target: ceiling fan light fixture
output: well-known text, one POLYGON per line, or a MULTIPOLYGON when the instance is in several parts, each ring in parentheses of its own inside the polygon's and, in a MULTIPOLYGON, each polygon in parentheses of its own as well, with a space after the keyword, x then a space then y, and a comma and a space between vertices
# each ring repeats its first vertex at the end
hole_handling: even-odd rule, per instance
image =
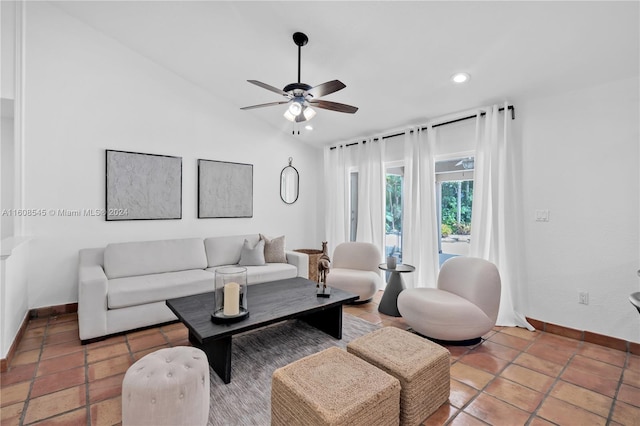
POLYGON ((454 83, 458 83, 459 84, 467 82, 470 78, 470 75, 467 73, 462 73, 457 73, 452 76, 451 79, 454 83))
POLYGON ((296 101, 292 101, 294 102, 291 102, 288 108, 288 112, 292 115, 294 116, 298 116, 302 112, 303 108, 300 102, 296 101))
POLYGON ((295 116, 289 112, 289 109, 286 109, 283 115, 286 119, 292 122, 295 122, 296 116, 295 116))
POLYGON ((307 119, 305 120, 310 120, 316 115, 316 111, 314 109, 310 107, 306 107, 303 112, 304 116, 307 119))

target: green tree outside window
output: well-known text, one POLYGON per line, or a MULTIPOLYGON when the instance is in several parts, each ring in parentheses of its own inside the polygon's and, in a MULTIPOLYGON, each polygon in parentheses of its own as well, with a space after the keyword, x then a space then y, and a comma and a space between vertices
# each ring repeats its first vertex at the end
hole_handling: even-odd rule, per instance
POLYGON ((402 176, 387 174, 386 177, 386 186, 385 229, 386 233, 402 233, 402 194, 403 190, 402 185, 402 176))
POLYGON ((453 234, 462 235, 469 235, 471 231, 470 227, 473 196, 473 181, 449 181, 442 183, 441 188, 442 193, 441 198, 442 224, 447 226, 453 234))

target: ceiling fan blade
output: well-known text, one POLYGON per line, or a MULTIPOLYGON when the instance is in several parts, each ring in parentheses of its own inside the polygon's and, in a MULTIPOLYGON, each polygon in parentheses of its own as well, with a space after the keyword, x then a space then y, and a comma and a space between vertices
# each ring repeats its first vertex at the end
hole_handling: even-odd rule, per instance
POLYGON ((349 105, 328 101, 320 100, 310 100, 309 103, 316 107, 344 113, 351 113, 351 114, 355 113, 358 109, 357 107, 349 105))
POLYGON ((252 106, 242 107, 241 110, 247 110, 257 108, 272 106, 284 104, 286 104, 290 101, 280 101, 278 102, 274 102, 262 104, 254 105, 252 106))
POLYGON ((256 80, 247 80, 248 82, 258 86, 276 93, 287 97, 291 97, 290 93, 285 92, 282 90, 270 85, 266 84, 256 80))
POLYGON ((310 95, 314 98, 318 98, 338 91, 346 87, 343 83, 338 80, 334 80, 316 86, 307 91, 307 94, 310 95))

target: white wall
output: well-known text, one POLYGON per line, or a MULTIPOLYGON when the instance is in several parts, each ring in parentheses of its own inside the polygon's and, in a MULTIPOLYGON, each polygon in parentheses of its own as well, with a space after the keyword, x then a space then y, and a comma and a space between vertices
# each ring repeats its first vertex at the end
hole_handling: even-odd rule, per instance
POLYGON ((640 323, 637 312, 628 300, 629 293, 640 290, 640 281, 635 272, 640 267, 639 198, 640 191, 639 142, 639 80, 632 78, 586 89, 518 103, 516 113, 521 126, 524 162, 524 208, 525 238, 523 242, 526 258, 528 301, 527 315, 535 319, 633 341, 640 342, 640 323), (550 209, 550 222, 534 222, 535 209, 550 209), (578 305, 579 291, 589 292, 589 305, 578 305))
POLYGON ((0 305, 0 358, 5 358, 28 312, 27 300, 28 282, 27 273, 28 269, 29 247, 28 241, 13 237, 2 240, 2 249, 0 253, 0 305))
MULTIPOLYGON (((17 33, 20 27, 16 22, 16 15, 18 11, 14 2, 4 1, 0 3, 1 54, 0 59, 0 117, 0 211, 14 208, 14 163, 15 91, 16 83, 15 74, 17 33)), ((26 261, 28 253, 27 244, 21 245, 24 241, 13 239, 14 221, 10 215, 3 214, 0 220, 0 357, 5 357, 27 313, 26 261)))
MULTIPOLYGON (((13 165, 14 159, 14 121, 11 113, 11 117, 2 116, 0 126, 0 187, 1 191, 0 200, 0 210, 13 209, 13 204, 14 190, 13 186, 14 182, 14 169, 13 165)), ((0 239, 4 239, 13 236, 13 216, 8 214, 2 214, 0 221, 0 239)), ((3 115, 5 105, 13 102, 3 99, 2 102, 3 107, 2 111, 3 115)))
POLYGON ((14 81, 15 51, 15 43, 16 39, 15 35, 16 3, 13 1, 0 1, 1 45, 0 66, 1 70, 0 83, 0 97, 13 100, 15 91, 14 81))
MULTIPOLYGON (((32 217, 25 221, 26 232, 34 237, 30 247, 29 308, 77 301, 77 257, 79 248, 101 246, 109 242, 262 232, 274 236, 286 234, 289 249, 320 246, 316 195, 321 174, 321 151, 254 120, 236 106, 219 101, 206 92, 67 15, 49 3, 28 2, 26 22, 25 133, 25 207, 36 209, 78 209, 105 208, 105 149, 111 149, 179 156, 183 158, 182 220, 106 222, 103 217, 32 217), (254 164, 254 217, 246 219, 197 219, 197 158, 254 164), (291 155, 300 174, 300 197, 294 205, 285 205, 279 198, 279 174, 291 155)), ((247 84, 240 80, 227 84, 247 84)))

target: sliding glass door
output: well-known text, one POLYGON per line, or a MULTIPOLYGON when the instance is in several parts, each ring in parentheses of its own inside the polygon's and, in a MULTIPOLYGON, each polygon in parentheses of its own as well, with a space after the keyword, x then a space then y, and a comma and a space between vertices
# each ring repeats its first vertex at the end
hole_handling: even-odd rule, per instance
POLYGON ((472 235, 471 224, 471 217, 474 183, 473 179, 474 157, 465 157, 436 162, 436 187, 438 227, 439 236, 438 241, 441 265, 448 257, 468 255, 472 235))
POLYGON ((402 263, 402 250, 403 232, 402 234, 403 202, 404 166, 396 166, 394 167, 387 167, 385 177, 386 181, 385 200, 385 256, 393 256, 397 258, 397 264, 402 263))

